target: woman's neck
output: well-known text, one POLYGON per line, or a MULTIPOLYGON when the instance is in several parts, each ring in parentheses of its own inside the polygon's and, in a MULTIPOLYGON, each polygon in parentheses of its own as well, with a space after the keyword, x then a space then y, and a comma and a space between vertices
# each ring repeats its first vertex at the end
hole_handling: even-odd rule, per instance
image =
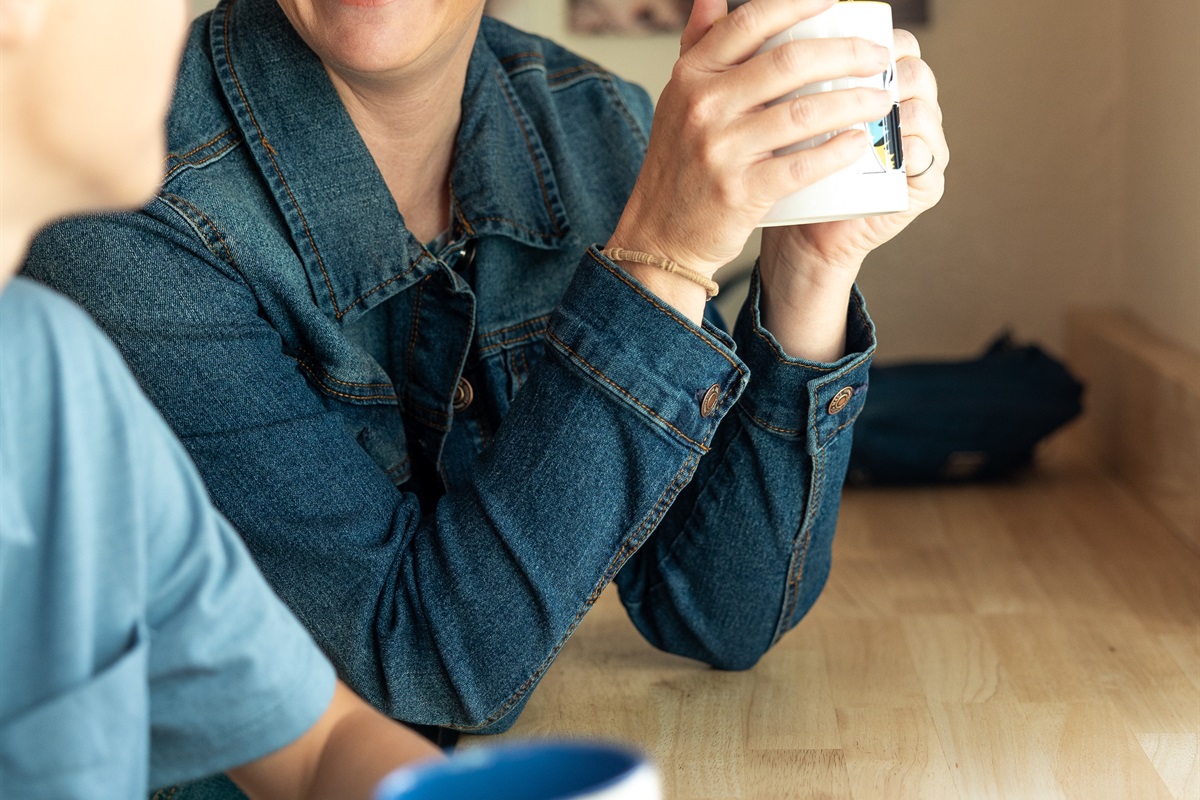
POLYGON ((327 71, 335 88, 376 163, 408 227, 419 241, 428 242, 446 229, 449 223, 449 176, 461 115, 461 102, 474 35, 463 42, 438 69, 414 70, 412 74, 384 77, 347 74, 327 65, 327 71))

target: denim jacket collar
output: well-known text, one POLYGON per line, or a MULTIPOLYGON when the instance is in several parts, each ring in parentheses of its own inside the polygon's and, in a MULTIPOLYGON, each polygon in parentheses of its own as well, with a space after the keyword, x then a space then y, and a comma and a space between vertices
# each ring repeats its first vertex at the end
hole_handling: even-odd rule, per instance
MULTIPOLYGON (((317 304, 344 324, 419 280, 438 266, 432 256, 407 228, 368 149, 359 135, 317 56, 303 42, 274 0, 227 0, 214 13, 210 30, 213 59, 220 85, 249 149, 273 195, 305 265, 317 304), (392 248, 379 248, 380 241, 394 241, 392 248)), ((485 17, 469 62, 451 184, 455 233, 468 236, 501 235, 538 248, 557 248, 568 241, 570 228, 546 150, 500 60, 488 43, 487 32, 493 22, 485 17)))

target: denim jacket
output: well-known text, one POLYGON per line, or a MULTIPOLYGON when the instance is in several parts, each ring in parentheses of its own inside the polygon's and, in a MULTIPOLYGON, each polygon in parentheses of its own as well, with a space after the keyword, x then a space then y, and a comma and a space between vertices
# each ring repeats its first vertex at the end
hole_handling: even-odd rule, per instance
POLYGON ((647 143, 653 107, 645 92, 545 40, 485 18, 470 59, 451 181, 453 227, 432 251, 412 236, 322 66, 271 0, 227 0, 192 28, 169 124, 169 156, 160 194, 142 212, 71 219, 48 230, 34 245, 27 272, 82 302, 113 339, 196 462, 217 505, 232 520, 275 589, 309 628, 347 682, 375 705, 403 721, 478 731, 505 730, 603 588, 614 579, 633 623, 654 646, 726 669, 747 669, 807 612, 825 581, 853 423, 863 404, 875 333, 856 290, 848 309, 848 355, 833 364, 790 359, 760 322, 757 279, 731 337, 711 319, 696 327, 600 253, 635 182, 647 143))

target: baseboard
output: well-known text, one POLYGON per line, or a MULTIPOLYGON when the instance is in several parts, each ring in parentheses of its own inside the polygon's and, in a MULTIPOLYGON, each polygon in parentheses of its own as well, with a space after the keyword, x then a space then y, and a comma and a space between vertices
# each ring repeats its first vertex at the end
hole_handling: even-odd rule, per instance
POLYGON ((1082 435, 1087 447, 1106 470, 1112 473, 1158 514, 1194 550, 1200 553, 1200 355, 1162 338, 1134 317, 1119 310, 1078 310, 1069 316, 1069 360, 1073 370, 1087 386, 1082 435))

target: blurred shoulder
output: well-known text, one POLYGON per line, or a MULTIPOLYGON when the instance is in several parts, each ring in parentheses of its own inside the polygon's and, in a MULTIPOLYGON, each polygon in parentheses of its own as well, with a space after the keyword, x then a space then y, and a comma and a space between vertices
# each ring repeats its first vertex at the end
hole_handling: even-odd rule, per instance
POLYGON ((113 401, 123 403, 137 390, 116 348, 84 309, 65 296, 32 279, 18 276, 0 293, 0 369, 6 403, 33 404, 54 401, 59 393, 68 388, 76 392, 76 397, 89 397, 88 405, 94 410, 113 401))

